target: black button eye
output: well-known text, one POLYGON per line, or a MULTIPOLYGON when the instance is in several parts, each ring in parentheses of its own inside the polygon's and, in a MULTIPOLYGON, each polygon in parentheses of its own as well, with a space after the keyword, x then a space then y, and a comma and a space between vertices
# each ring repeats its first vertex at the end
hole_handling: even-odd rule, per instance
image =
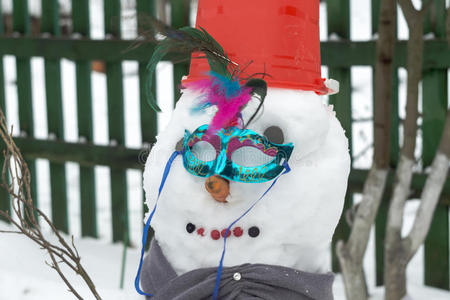
POLYGON ((194 224, 190 223, 189 222, 186 226, 186 231, 189 233, 191 233, 195 231, 196 227, 194 224))
POLYGON ((250 237, 255 238, 260 234, 260 231, 258 227, 254 226, 250 228, 249 227, 248 233, 250 237))
POLYGON ((181 151, 183 150, 183 146, 184 138, 181 138, 177 143, 175 147, 176 152, 177 151, 181 151))
POLYGON ((283 132, 280 127, 276 126, 269 126, 264 132, 264 136, 271 142, 275 144, 283 144, 284 142, 284 136, 283 132))

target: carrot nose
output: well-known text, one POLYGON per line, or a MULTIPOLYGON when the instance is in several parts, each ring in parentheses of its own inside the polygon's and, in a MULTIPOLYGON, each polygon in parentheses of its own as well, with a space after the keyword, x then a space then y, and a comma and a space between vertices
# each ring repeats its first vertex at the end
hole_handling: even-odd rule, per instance
POLYGON ((215 176, 208 177, 205 182, 205 187, 206 189, 216 201, 224 203, 227 202, 226 199, 229 194, 230 189, 229 186, 229 181, 217 175, 213 175, 215 176))

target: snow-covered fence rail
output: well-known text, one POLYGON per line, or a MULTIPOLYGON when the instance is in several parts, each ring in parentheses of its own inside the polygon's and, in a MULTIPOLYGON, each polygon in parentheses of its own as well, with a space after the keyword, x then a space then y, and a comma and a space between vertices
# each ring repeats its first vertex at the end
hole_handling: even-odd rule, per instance
MULTIPOLYGON (((7 36, 0 36, 0 55, 11 54, 21 57, 42 57, 50 59, 65 58, 72 60, 99 60, 106 61, 129 60, 144 62, 148 60, 149 53, 153 51, 154 45, 150 43, 144 43, 137 48, 130 48, 134 42, 129 40, 105 40, 71 39, 62 37, 48 38, 7 36)), ((354 66, 373 66, 375 53, 375 41, 355 41, 343 40, 341 41, 322 41, 321 46, 322 64, 333 68, 348 68, 354 66)), ((447 41, 443 39, 427 40, 425 46, 424 67, 428 69, 443 69, 450 64, 450 58, 446 51, 448 50, 447 41)), ((398 41, 396 47, 395 60, 397 67, 406 67, 406 41, 398 41)), ((169 54, 165 59, 170 61, 173 57, 169 54)))
MULTIPOLYGON (((148 151, 144 146, 154 142, 157 131, 157 115, 147 106, 144 96, 145 65, 154 47, 152 43, 142 43, 138 48, 132 47, 134 41, 123 37, 120 16, 125 3, 134 3, 136 30, 138 34, 145 25, 145 19, 135 15, 156 15, 156 0, 104 0, 71 0, 71 25, 67 26, 67 18, 62 22, 57 0, 42 0, 42 13, 39 20, 32 23, 29 14, 27 0, 14 0, 12 10, 7 14, 0 13, 0 57, 11 55, 16 57, 17 90, 20 134, 15 139, 27 159, 33 176, 37 178, 35 160, 41 158, 50 161, 51 202, 53 223, 62 231, 70 232, 68 217, 69 206, 67 192, 65 162, 71 161, 79 164, 81 235, 98 237, 97 199, 94 167, 99 165, 108 166, 110 170, 112 236, 114 241, 127 240, 129 235, 128 195, 126 169, 143 169, 142 156, 148 151), (140 134, 142 138, 142 149, 127 148, 125 141, 124 96, 122 61, 137 61, 140 95, 140 134), (91 78, 93 61, 101 61, 105 67, 108 115, 109 145, 99 145, 94 142, 93 89, 91 78), (34 135, 32 80, 30 61, 34 57, 44 58, 47 108, 48 139, 37 139, 34 135), (60 59, 68 59, 75 63, 75 81, 78 133, 79 142, 69 141, 65 138, 61 74, 60 59), (99 17, 104 16, 104 39, 92 39, 90 13, 92 2, 101 3, 99 17), (31 29, 39 24, 41 30, 31 29), (3 22, 4 14, 8 20, 3 22), (3 33, 6 27, 8 34, 3 33)), ((448 82, 447 73, 450 66, 450 50, 445 35, 445 0, 435 0, 425 22, 425 32, 434 36, 426 40, 423 61, 424 73, 422 87, 422 140, 421 167, 413 177, 411 199, 420 194, 426 178, 426 167, 430 165, 440 139, 448 105, 448 82)), ((352 41, 350 33, 350 0, 327 0, 327 26, 329 39, 321 42, 322 64, 328 67, 330 77, 341 82, 341 93, 329 97, 352 145, 353 135, 352 129, 355 123, 352 109, 352 83, 351 70, 353 66, 373 67, 375 63, 375 40, 352 41)), ((425 247, 425 283, 449 290, 449 230, 450 180, 447 179, 425 247)), ((399 131, 402 121, 399 116, 398 75, 395 71, 393 90, 390 166, 397 166, 400 139, 399 131)), ((383 244, 389 198, 384 197, 376 223, 376 284, 383 284, 383 244)), ((171 0, 171 23, 175 28, 189 24, 189 0, 171 0)), ((361 193, 368 171, 354 168, 350 175, 346 207, 351 207, 354 195, 361 193)), ((406 41, 398 41, 395 48, 394 63, 397 69, 406 66, 406 41)), ((3 59, 0 59, 0 106, 5 112, 5 84, 3 59)), ((379 0, 372 0, 372 35, 376 36, 378 29, 379 0)), ((187 72, 187 63, 173 65, 173 82, 178 83, 187 72)), ((348 227, 343 217, 336 232, 334 241, 348 236, 348 227)), ((8 209, 9 201, 5 192, 0 190, 0 209, 8 209)), ((393 174, 389 174, 385 195, 389 195, 394 181, 393 174)), ((178 99, 179 91, 175 83, 173 94, 178 99)), ((33 190, 34 199, 38 199, 35 180, 33 190)), ((334 270, 338 270, 338 263, 334 258, 333 263, 334 270)), ((170 62, 172 57, 168 55, 165 59, 170 62)))

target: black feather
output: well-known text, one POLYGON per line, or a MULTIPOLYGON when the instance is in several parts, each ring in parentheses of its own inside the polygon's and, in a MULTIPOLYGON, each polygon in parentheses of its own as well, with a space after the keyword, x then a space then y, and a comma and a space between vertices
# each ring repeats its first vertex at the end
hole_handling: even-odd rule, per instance
POLYGON ((267 94, 267 82, 262 79, 250 79, 250 80, 246 82, 245 86, 251 88, 252 94, 260 96, 259 97, 260 103, 256 110, 247 123, 243 128, 247 128, 252 121, 254 121, 255 118, 263 107, 264 102, 267 94))
POLYGON ((147 65, 147 76, 145 86, 147 103, 156 111, 161 111, 157 104, 154 96, 151 91, 154 73, 158 62, 162 60, 167 53, 171 52, 175 53, 182 59, 188 59, 195 52, 203 52, 208 60, 211 71, 227 77, 232 78, 237 74, 238 65, 229 59, 224 50, 216 40, 203 28, 199 29, 189 27, 185 27, 178 29, 174 29, 155 19, 151 22, 152 26, 151 30, 153 36, 160 39, 150 60, 147 65))

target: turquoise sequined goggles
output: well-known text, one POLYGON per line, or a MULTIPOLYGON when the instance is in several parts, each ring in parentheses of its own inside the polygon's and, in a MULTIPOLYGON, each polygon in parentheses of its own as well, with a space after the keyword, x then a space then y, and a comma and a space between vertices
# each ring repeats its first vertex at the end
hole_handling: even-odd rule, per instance
POLYGON ((214 134, 207 133, 208 125, 202 125, 191 134, 186 129, 183 144, 183 165, 188 172, 196 176, 203 177, 218 175, 229 180, 248 183, 257 183, 266 182, 274 179, 282 173, 284 169, 288 169, 287 163, 292 153, 294 147, 292 143, 286 144, 276 144, 272 143, 265 137, 249 129, 240 129, 236 127, 232 127, 220 130, 214 134))

